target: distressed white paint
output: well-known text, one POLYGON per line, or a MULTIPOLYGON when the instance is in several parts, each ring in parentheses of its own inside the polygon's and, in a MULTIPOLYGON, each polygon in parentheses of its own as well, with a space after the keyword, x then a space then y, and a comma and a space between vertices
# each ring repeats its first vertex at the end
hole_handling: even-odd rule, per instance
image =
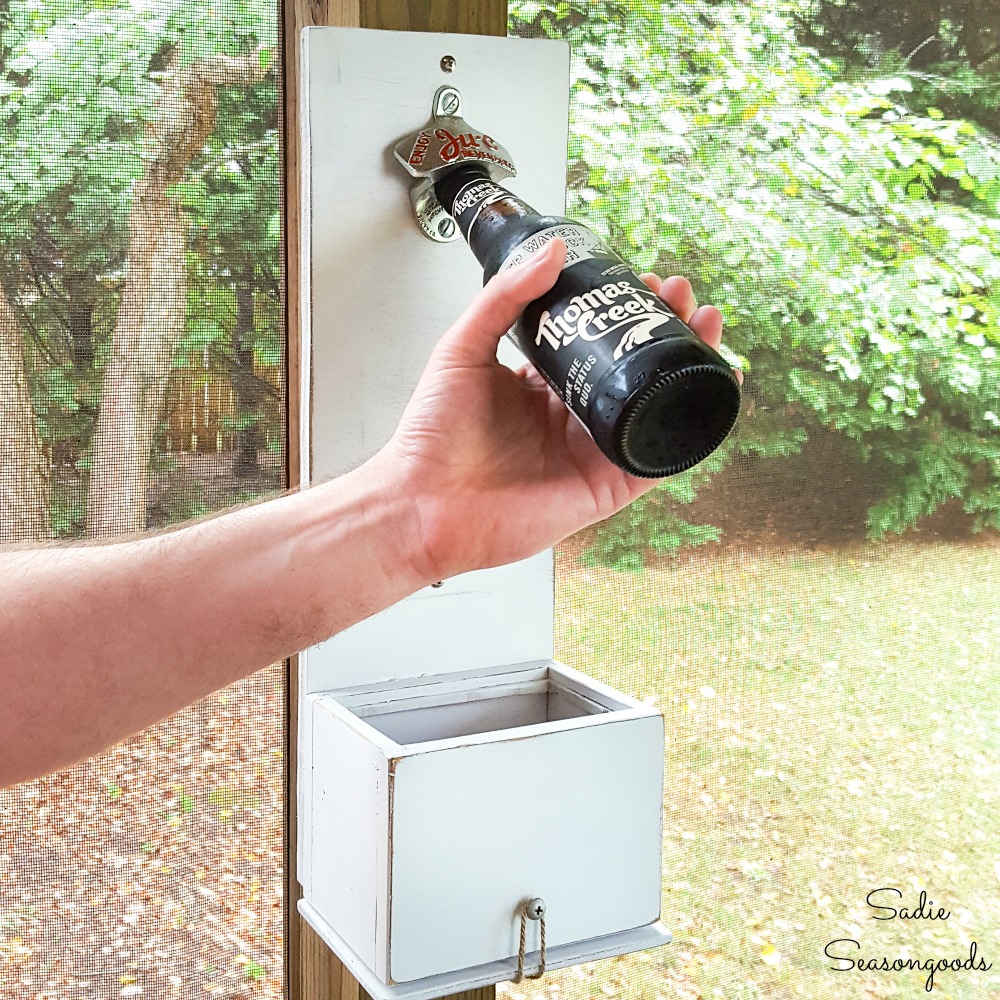
POLYGON ((310 728, 313 734, 310 757, 315 763, 311 792, 310 829, 306 831, 316 874, 304 888, 309 899, 353 943, 359 958, 372 968, 376 967, 376 941, 386 933, 385 878, 386 855, 381 846, 389 837, 389 766, 385 754, 346 725, 329 725, 329 718, 313 703, 311 715, 321 715, 310 728))
MULTIPOLYGON (((341 959, 350 972, 375 1000, 437 1000, 442 997, 511 979, 516 972, 516 960, 511 959, 400 984, 387 985, 374 978, 372 972, 357 956, 332 925, 305 898, 298 903, 298 910, 325 942, 341 959)), ((547 950, 547 969, 555 970, 582 963, 606 959, 667 944, 673 937, 659 922, 639 928, 547 950)), ((538 968, 538 951, 528 951, 525 972, 530 975, 538 968)))
MULTIPOLYGON (((561 213, 564 200, 568 102, 568 49, 563 43, 471 36, 312 27, 303 33, 304 148, 302 267, 303 337, 302 398, 309 401, 310 419, 303 422, 300 450, 304 478, 316 480, 343 473, 371 456, 392 434, 436 341, 482 286, 482 271, 464 241, 442 246, 423 237, 412 218, 408 194, 411 179, 390 154, 396 141, 429 121, 433 94, 445 82, 461 90, 467 121, 498 136, 513 154, 520 173, 510 186, 541 210, 561 213), (439 63, 445 53, 456 58, 455 72, 443 74, 439 63)), ((552 552, 519 563, 493 571, 467 574, 418 594, 308 652, 306 692, 408 676, 552 657, 552 552)), ((507 364, 521 364, 519 353, 505 339, 500 356, 507 364)))
MULTIPOLYGON (((457 317, 483 282, 481 269, 463 242, 439 245, 421 235, 412 217, 408 195, 411 179, 392 156, 392 148, 402 136, 429 122, 434 91, 445 83, 459 88, 469 124, 498 136, 514 156, 519 174, 510 186, 541 211, 563 212, 568 105, 568 48, 560 42, 457 35, 311 27, 303 33, 305 164, 302 301, 312 307, 304 322, 311 336, 312 366, 303 368, 303 399, 313 399, 311 431, 303 422, 304 476, 316 479, 338 474, 367 458, 390 437, 435 341, 457 317), (443 54, 454 55, 457 68, 448 75, 440 70, 443 54)), ((518 351, 504 343, 504 360, 519 364, 518 351)))
POLYGON ((491 667, 553 656, 553 561, 550 549, 530 559, 496 569, 465 574, 444 582, 440 588, 428 587, 306 652, 309 667, 304 679, 306 693, 344 687, 468 670, 470 666, 491 667))
MULTIPOLYGON (((302 657, 299 765, 301 911, 376 999, 423 1000, 511 977, 516 966, 519 900, 538 894, 547 900, 551 968, 659 944, 669 938, 659 922, 663 732, 658 712, 553 661, 553 562, 548 552, 521 563, 457 578, 427 589, 311 650, 302 657)), ((303 302, 303 399, 310 401, 300 443, 304 478, 315 480, 342 473, 371 456, 390 436, 436 341, 481 285, 481 271, 465 244, 437 245, 421 236, 410 215, 407 176, 390 155, 395 141, 428 121, 433 93, 444 82, 459 87, 467 121, 496 135, 513 153, 520 175, 510 186, 542 211, 561 212, 564 196, 569 51, 560 43, 449 35, 318 28, 304 31, 303 302), (446 76, 439 68, 444 54, 456 58, 456 72, 446 76)), ((499 354, 505 364, 521 363, 506 341, 499 354)))
POLYGON ((548 943, 553 948, 593 939, 608 943, 615 935, 658 923, 660 892, 663 721, 655 710, 551 661, 422 682, 390 692, 384 687, 313 695, 314 826, 307 898, 367 970, 366 989, 376 997, 381 986, 410 982, 516 959, 519 927, 518 902, 538 894, 548 902, 548 943))
POLYGON ((659 715, 618 720, 611 712, 594 724, 522 738, 515 728, 502 740, 410 755, 395 761, 391 814, 390 978, 404 982, 517 955, 519 924, 516 915, 520 900, 539 896, 547 903, 547 940, 554 947, 656 922, 660 912, 660 819, 662 796, 663 726, 659 715))

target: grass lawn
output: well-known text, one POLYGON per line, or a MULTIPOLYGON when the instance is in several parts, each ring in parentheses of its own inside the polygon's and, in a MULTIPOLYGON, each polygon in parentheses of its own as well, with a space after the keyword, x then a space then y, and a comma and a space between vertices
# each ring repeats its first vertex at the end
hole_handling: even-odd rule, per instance
MULTIPOLYGON (((974 939, 992 970, 938 972, 932 996, 957 1000, 1000 1000, 1000 586, 1000 547, 983 544, 904 543, 812 549, 784 546, 698 550, 638 575, 579 567, 577 538, 559 552, 558 655, 563 661, 659 706, 667 721, 663 917, 676 942, 651 952, 548 974, 540 983, 500 986, 501 997, 646 1000, 797 998, 844 1000, 924 996, 925 971, 833 971, 823 946, 837 938, 858 940, 838 953, 852 958, 963 958, 974 939), (879 887, 897 887, 913 909, 922 890, 952 914, 947 920, 877 921, 864 897, 879 887)), ((205 701, 92 762, 0 793, 0 996, 5 1000, 87 1000, 123 996, 264 1000, 281 996, 282 793, 281 671, 276 667, 205 701)))
POLYGON ((579 567, 572 544, 559 553, 557 654, 563 661, 660 707, 667 721, 663 917, 676 942, 656 951, 549 974, 541 984, 501 987, 504 996, 691 998, 804 997, 846 999, 925 996, 926 970, 835 971, 823 948, 836 939, 855 939, 830 953, 854 959, 967 959, 972 940, 991 971, 937 971, 932 995, 955 1000, 1000 999, 1000 641, 1000 549, 990 544, 895 543, 835 549, 721 549, 697 551, 639 575, 579 567), (872 902, 916 910, 921 892, 951 914, 947 919, 873 919, 891 913, 865 904, 870 891, 891 886, 903 894, 880 893, 872 902))

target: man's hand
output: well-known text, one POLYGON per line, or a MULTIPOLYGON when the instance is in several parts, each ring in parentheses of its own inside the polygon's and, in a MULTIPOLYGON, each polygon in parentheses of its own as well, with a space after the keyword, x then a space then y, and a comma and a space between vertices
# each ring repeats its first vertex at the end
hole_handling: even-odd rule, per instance
MULTIPOLYGON (((634 477, 614 466, 600 451, 582 425, 530 365, 513 372, 495 358, 499 341, 528 304, 553 286, 565 259, 565 245, 556 239, 526 265, 508 270, 494 278, 438 343, 392 439, 374 461, 381 470, 386 490, 409 498, 418 528, 415 571, 428 582, 529 557, 581 528, 612 515, 658 483, 654 480, 634 477)), ((654 275, 643 275, 645 282, 713 348, 721 343, 722 316, 713 306, 697 307, 689 281, 675 276, 662 282, 654 275)))

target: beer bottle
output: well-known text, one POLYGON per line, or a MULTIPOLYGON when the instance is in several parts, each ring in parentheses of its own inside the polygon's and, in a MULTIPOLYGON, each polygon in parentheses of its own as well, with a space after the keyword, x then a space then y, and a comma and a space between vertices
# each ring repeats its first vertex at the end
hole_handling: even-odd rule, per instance
POLYGON ((736 421, 740 404, 739 383, 728 363, 686 326, 592 230, 567 218, 542 215, 492 179, 484 165, 464 162, 436 179, 433 187, 442 206, 454 219, 484 270, 484 280, 529 258, 556 236, 567 244, 567 261, 552 290, 530 304, 510 334, 516 345, 585 426, 604 454, 619 467, 637 476, 660 478, 678 473, 702 461, 723 442, 736 421))

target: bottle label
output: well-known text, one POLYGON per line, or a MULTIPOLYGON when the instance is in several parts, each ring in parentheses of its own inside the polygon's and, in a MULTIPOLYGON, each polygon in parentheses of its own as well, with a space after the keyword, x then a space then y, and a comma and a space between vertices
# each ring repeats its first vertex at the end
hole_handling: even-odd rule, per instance
POLYGON ((572 269, 564 269, 552 290, 530 305, 513 331, 514 339, 527 358, 546 378, 574 413, 585 421, 593 390, 604 375, 637 348, 659 338, 674 336, 686 329, 670 308, 615 255, 610 263, 599 251, 575 260, 572 269))
POLYGON ((616 261, 620 259, 594 232, 584 226, 568 223, 543 230, 531 236, 512 251, 499 270, 505 271, 526 261, 556 237, 563 239, 567 247, 565 268, 584 260, 607 258, 616 261))
POLYGON ((615 343, 611 360, 617 360, 634 347, 653 339, 653 331, 664 323, 664 305, 657 295, 645 287, 639 288, 627 279, 604 283, 559 303, 557 307, 542 312, 534 338, 535 347, 540 347, 544 341, 554 353, 567 347, 579 338, 582 342, 592 342, 608 338, 615 343))
POLYGON ((528 206, 489 179, 478 179, 469 182, 461 188, 455 198, 451 214, 458 224, 464 237, 468 240, 470 231, 476 219, 484 207, 500 200, 511 201, 522 206, 528 212, 528 206))

